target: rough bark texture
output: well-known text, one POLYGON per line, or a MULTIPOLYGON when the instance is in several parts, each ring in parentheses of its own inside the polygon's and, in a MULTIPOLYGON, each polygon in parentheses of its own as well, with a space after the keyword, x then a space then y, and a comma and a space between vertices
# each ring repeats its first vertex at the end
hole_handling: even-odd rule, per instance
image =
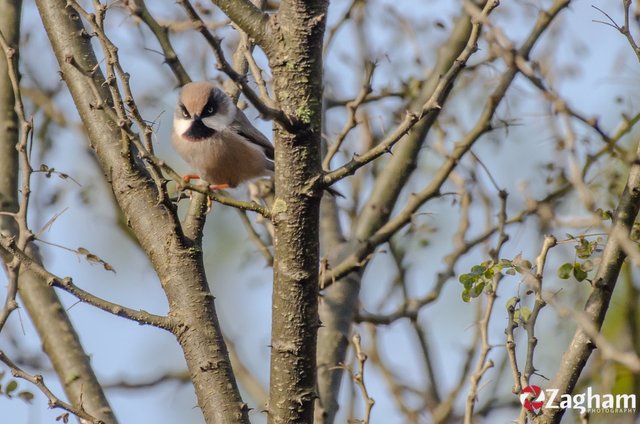
MULTIPOLYGON (((23 267, 18 282, 20 298, 36 329, 42 342, 43 350, 49 358, 71 404, 77 407, 81 407, 93 416, 107 423, 117 423, 116 419, 91 366, 89 356, 85 353, 77 335, 65 311, 53 288, 36 275, 23 267)), ((0 55, 0 211, 18 211, 18 157, 16 148, 19 138, 19 126, 18 118, 14 110, 14 95, 7 71, 7 64, 4 54, 0 55)), ((9 44, 18 50, 21 1, 7 0, 0 0, 0 29, 9 44)), ((0 230, 15 234, 16 228, 12 218, 0 215, 0 230)), ((35 260, 39 260, 36 249, 29 248, 35 260)))
MULTIPOLYGON (((7 62, 4 54, 0 51, 0 187, 0 210, 16 212, 18 208, 17 195, 18 173, 18 162, 16 146, 18 139, 18 119, 14 109, 15 101, 12 86, 7 73, 7 62)), ((19 37, 19 29, 21 9, 21 1, 0 0, 0 29, 10 46, 18 47, 19 37)), ((0 223, 9 221, 9 218, 0 216, 0 223)))
POLYGON ((320 193, 309 193, 306 183, 321 172, 320 155, 322 100, 322 47, 328 1, 283 1, 272 23, 277 49, 269 55, 276 96, 279 104, 286 114, 297 119, 296 131, 289 132, 279 125, 275 125, 276 147, 276 168, 275 177, 276 199, 274 204, 275 248, 272 331, 271 378, 269 404, 269 423, 312 423, 315 396, 316 358, 316 336, 319 323, 317 310, 319 251, 318 237, 320 193))
POLYGON ((61 69, 62 77, 70 91, 102 168, 111 184, 116 199, 135 235, 154 267, 167 296, 170 310, 169 315, 173 322, 172 331, 176 336, 183 350, 195 389, 199 405, 208 423, 248 423, 247 407, 241 400, 217 319, 212 295, 205 277, 201 247, 183 235, 174 207, 168 200, 160 202, 156 186, 144 170, 128 155, 121 153, 121 131, 104 109, 112 102, 99 69, 89 74, 86 70, 97 68, 97 61, 88 38, 82 36, 85 32, 81 21, 77 14, 67 7, 65 0, 38 0, 37 5, 61 69), (100 102, 95 97, 94 90, 100 94, 100 102), (96 107, 101 102, 105 106, 96 107))

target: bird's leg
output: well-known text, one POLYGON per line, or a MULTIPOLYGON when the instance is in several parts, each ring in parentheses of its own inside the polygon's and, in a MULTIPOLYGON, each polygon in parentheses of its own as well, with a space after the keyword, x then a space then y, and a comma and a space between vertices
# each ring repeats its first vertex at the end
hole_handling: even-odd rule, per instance
POLYGON ((182 180, 186 183, 190 183, 191 180, 196 179, 200 179, 200 177, 198 175, 194 174, 185 174, 182 178, 182 180))
POLYGON ((208 186, 209 189, 213 191, 218 190, 226 189, 231 187, 230 185, 225 183, 226 184, 213 184, 208 186))

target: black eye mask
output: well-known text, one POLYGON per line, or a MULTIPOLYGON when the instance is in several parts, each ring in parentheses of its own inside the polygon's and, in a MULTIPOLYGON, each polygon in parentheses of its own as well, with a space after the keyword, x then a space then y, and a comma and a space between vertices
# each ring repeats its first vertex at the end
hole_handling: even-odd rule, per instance
POLYGON ((208 127, 199 119, 198 119, 193 121, 193 122, 187 131, 182 135, 186 138, 192 141, 200 141, 207 138, 212 137, 216 132, 215 130, 208 127))
POLYGON ((216 114, 218 110, 218 105, 214 98, 210 98, 209 100, 203 109, 201 116, 204 117, 208 117, 212 116, 216 114))

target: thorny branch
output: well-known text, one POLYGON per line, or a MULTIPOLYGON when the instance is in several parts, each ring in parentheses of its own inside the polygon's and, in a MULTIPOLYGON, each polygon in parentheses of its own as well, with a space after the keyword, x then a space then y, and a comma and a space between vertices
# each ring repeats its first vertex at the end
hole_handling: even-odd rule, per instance
POLYGON ((0 361, 4 363, 10 369, 11 373, 14 377, 23 379, 33 384, 47 397, 50 408, 59 408, 69 412, 81 419, 89 423, 96 424, 104 424, 104 421, 100 420, 86 412, 82 406, 76 407, 58 398, 45 384, 42 375, 32 375, 24 371, 8 358, 6 354, 0 350, 0 361))
POLYGON ((112 314, 133 320, 141 324, 147 324, 162 328, 169 329, 170 322, 167 317, 154 315, 144 311, 140 311, 129 308, 107 301, 81 289, 75 285, 69 277, 61 278, 51 273, 36 261, 29 257, 29 255, 17 246, 12 237, 0 235, 0 250, 1 256, 9 256, 26 268, 34 272, 50 285, 64 290, 71 294, 82 301, 112 314))

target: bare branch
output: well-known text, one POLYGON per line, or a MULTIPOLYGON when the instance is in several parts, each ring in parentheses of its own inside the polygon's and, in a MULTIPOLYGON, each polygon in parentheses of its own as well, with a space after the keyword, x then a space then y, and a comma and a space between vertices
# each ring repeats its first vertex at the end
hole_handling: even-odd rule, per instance
POLYGON ((39 263, 33 260, 29 255, 15 245, 13 238, 0 235, 0 252, 2 252, 2 256, 10 255, 18 262, 27 269, 33 272, 49 285, 63 289, 82 301, 112 314, 130 319, 142 324, 152 325, 161 328, 170 329, 170 322, 166 317, 154 315, 144 311, 140 311, 129 308, 104 300, 85 291, 76 286, 69 277, 61 278, 52 274, 48 271, 39 263))
POLYGON ((14 377, 23 379, 35 385, 48 399, 50 408, 59 408, 67 411, 73 414, 79 418, 89 423, 96 424, 104 424, 105 422, 89 414, 82 406, 76 407, 60 399, 50 391, 48 387, 45 385, 43 377, 40 375, 32 375, 27 373, 17 366, 14 362, 10 360, 4 352, 0 350, 0 361, 9 367, 11 373, 14 377))
MULTIPOLYGON (((248 0, 211 0, 217 6, 239 27, 252 39, 266 51, 270 48, 272 41, 269 37, 270 36, 269 21, 269 16, 248 0)), ((182 2, 182 0, 177 1, 182 2)))

